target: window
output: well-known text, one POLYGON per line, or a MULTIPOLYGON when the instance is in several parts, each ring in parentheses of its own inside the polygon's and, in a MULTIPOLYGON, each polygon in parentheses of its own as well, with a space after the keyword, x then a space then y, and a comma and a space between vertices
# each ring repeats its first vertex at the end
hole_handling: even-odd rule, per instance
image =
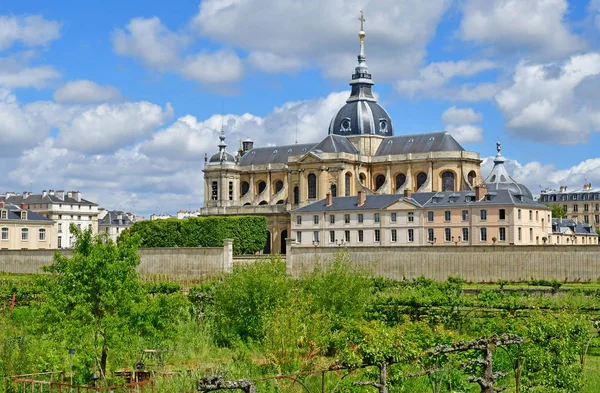
POLYGON ((375 179, 375 190, 379 190, 384 184, 386 179, 384 175, 377 175, 375 179))
POLYGON ((519 226, 518 231, 518 241, 522 241, 522 230, 519 226))
POLYGON ((246 195, 249 190, 249 183, 245 181, 244 180, 241 184, 241 194, 242 196, 246 195))
POLYGON ((584 204, 584 212, 588 212, 589 210, 589 206, 588 204, 584 204))
POLYGON ((22 230, 21 228, 21 237, 22 241, 28 241, 29 236, 28 235, 29 233, 27 228, 23 228, 22 230))
POLYGON ((505 220, 506 218, 506 213, 505 209, 499 209, 499 220, 505 220))
POLYGON ((533 228, 530 228, 529 233, 530 231, 530 242, 533 242, 533 228))
POLYGON ((445 171, 442 175, 442 191, 454 191, 454 187, 455 179, 454 173, 450 171, 445 171))
POLYGON ((344 214, 344 222, 345 224, 349 224, 350 222, 350 214, 344 214))
POLYGON ((345 175, 345 196, 350 196, 351 194, 351 180, 352 176, 351 173, 347 172, 345 175))
POLYGON ((414 222, 414 213, 412 212, 408 212, 407 218, 408 216, 408 222, 414 222))
POLYGON ((451 211, 445 211, 444 216, 446 222, 452 221, 451 220, 451 211))
POLYGON ((391 232, 391 242, 396 242, 397 240, 397 231, 396 229, 392 229, 391 232))
POLYGON ((600 211, 600 204, 595 204, 595 211, 600 211))
POLYGON ((62 248, 62 236, 58 236, 58 248, 62 248))
POLYGON ((380 221, 380 213, 375 213, 374 216, 374 221, 375 223, 379 223, 380 221))
POLYGON ((375 242, 380 242, 380 231, 381 230, 377 229, 374 232, 374 238, 375 242))
POLYGON ((22 220, 26 220, 27 218, 27 211, 21 211, 21 218, 22 220))
POLYGON ((330 225, 331 224, 335 224, 335 214, 334 216, 333 214, 329 216, 330 225))
POLYGON ((333 197, 337 197, 337 186, 336 184, 332 184, 330 188, 331 196, 333 197))
POLYGON ((358 242, 363 242, 364 235, 363 230, 359 230, 358 233, 358 242))
POLYGON ((536 221, 539 221, 539 211, 534 212, 536 213, 536 221))
POLYGON ((302 216, 298 215, 297 218, 297 225, 301 225, 302 223, 302 216))
POLYGON ((395 189, 398 190, 406 181, 406 176, 403 174, 401 173, 396 176, 396 185, 395 189))
POLYGON ((486 221, 487 219, 487 210, 483 209, 481 210, 480 211, 480 220, 482 221, 486 221))
POLYGON ((579 205, 575 204, 573 206, 573 212, 578 212, 578 206, 579 205))
POLYGON ((211 200, 218 200, 218 183, 217 181, 213 181, 212 183, 212 187, 211 200))
POLYGON ((483 242, 487 242, 487 228, 480 228, 480 240, 483 242))
POLYGON ((408 229, 407 234, 408 238, 408 242, 414 242, 414 229, 410 228, 412 229, 408 229))
POLYGON ((317 231, 313 231, 313 242, 318 243, 319 241, 319 232, 317 231))
POLYGON ((568 207, 567 205, 563 205, 563 209, 564 213, 567 213, 568 207))
POLYGON ((39 230, 39 241, 45 241, 46 239, 46 230, 42 228, 40 229, 39 230))
POLYGON ((83 216, 79 215, 78 218, 78 220, 81 220, 81 217, 83 216))
POLYGON ((574 194, 573 196, 573 200, 575 200, 575 202, 578 198, 577 194, 574 194))
POLYGON ((296 242, 297 244, 301 244, 302 242, 302 233, 301 231, 297 231, 296 234, 296 242))
POLYGON ((600 222, 600 215, 595 215, 595 224, 599 224, 600 222))
POLYGON ((297 186, 295 186, 293 190, 293 196, 294 204, 296 204, 296 206, 299 202, 299 187, 297 186))
POLYGON ((468 221, 468 210, 463 210, 462 213, 462 221, 468 221))
POLYGON ((361 224, 363 223, 364 219, 364 217, 362 213, 359 213, 358 216, 358 223, 361 224))
POLYGON ((464 242, 468 242, 469 240, 469 228, 462 228, 462 241, 464 242))
POLYGON ((452 240, 451 237, 451 229, 449 228, 445 228, 445 240, 446 242, 450 242, 452 240))
POLYGON ((229 184, 229 200, 233 200, 233 182, 230 181, 229 184))
POLYGON ((313 222, 315 225, 319 224, 319 217, 318 215, 314 215, 313 218, 313 222))
POLYGON ((397 222, 397 213, 393 212, 392 214, 391 212, 391 222, 397 222))
POLYGON ((331 243, 335 243, 335 231, 329 231, 329 242, 331 243))
POLYGON ((1 233, 1 240, 8 240, 9 234, 9 229, 7 228, 2 228, 1 233))
POLYGON ((345 230, 344 233, 345 238, 345 242, 349 243, 350 241, 350 232, 349 230, 345 230))
POLYGON ((590 216, 586 215, 584 217, 584 222, 585 224, 589 224, 589 217, 590 216))
POLYGON ((428 221, 430 222, 434 221, 434 212, 432 211, 428 211, 428 221))
POLYGON ((2 210, 1 213, 0 218, 3 219, 7 219, 7 210, 2 210))
POLYGON ((58 233, 62 233, 62 223, 58 223, 58 233))
POLYGON ((308 199, 312 199, 316 198, 317 192, 316 176, 313 172, 308 175, 308 199))
POLYGON ((521 217, 521 209, 518 209, 518 218, 520 221, 521 217))
POLYGON ((62 219, 62 214, 59 214, 58 217, 60 219, 62 219))
POLYGON ((499 241, 503 242, 506 241, 506 228, 502 227, 500 227, 499 230, 499 241))
POLYGON ((434 241, 435 243, 434 230, 433 228, 428 228, 428 241, 433 243, 434 241))
POLYGON ((417 186, 417 190, 418 190, 424 185, 427 180, 427 174, 423 172, 417 174, 416 179, 417 186))

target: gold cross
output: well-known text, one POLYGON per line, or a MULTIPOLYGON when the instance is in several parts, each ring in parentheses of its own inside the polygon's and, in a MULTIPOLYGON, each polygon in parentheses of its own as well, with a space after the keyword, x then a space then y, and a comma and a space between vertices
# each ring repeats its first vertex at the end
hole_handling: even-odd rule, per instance
POLYGON ((363 29, 363 23, 367 20, 364 17, 363 10, 361 10, 360 13, 361 14, 360 18, 357 19, 361 22, 361 32, 363 29))

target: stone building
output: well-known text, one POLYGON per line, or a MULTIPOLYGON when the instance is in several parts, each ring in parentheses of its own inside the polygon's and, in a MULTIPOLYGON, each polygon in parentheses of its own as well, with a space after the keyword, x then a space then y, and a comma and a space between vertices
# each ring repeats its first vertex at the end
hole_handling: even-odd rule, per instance
POLYGON ((133 214, 117 210, 110 210, 100 209, 98 217, 98 232, 107 234, 108 238, 116 242, 122 231, 130 227, 134 223, 135 217, 133 214))
POLYGON ((56 248, 55 237, 55 230, 54 221, 33 211, 26 209, 24 203, 19 206, 13 204, 9 204, 2 200, 0 203, 0 249, 16 250, 29 249, 33 250, 40 249, 51 249, 56 248))
POLYGON ((334 247, 343 245, 356 246, 378 246, 467 245, 516 245, 547 244, 553 231, 550 208, 533 200, 530 191, 510 177, 504 166, 505 160, 497 144, 498 153, 494 161, 495 165, 490 174, 481 185, 476 186, 474 190, 426 192, 416 192, 406 189, 402 195, 368 195, 361 189, 356 197, 333 197, 329 192, 325 199, 291 211, 291 233, 297 244, 334 247))
POLYGON ((77 226, 81 229, 91 229, 95 235, 98 229, 98 216, 99 212, 97 204, 83 198, 81 192, 77 191, 66 191, 43 190, 41 194, 33 194, 30 192, 24 192, 21 194, 14 192, 7 192, 5 195, 5 200, 7 204, 23 205, 25 209, 28 209, 54 221, 56 229, 53 233, 56 237, 51 240, 53 248, 70 248, 73 244, 74 238, 70 231, 70 225, 73 224, 77 226))
POLYGON ((581 245, 598 244, 598 234, 595 232, 590 224, 585 224, 577 220, 561 218, 552 218, 552 234, 550 237, 550 244, 575 245, 581 245))
POLYGON ((591 183, 587 183, 580 189, 569 190, 567 186, 562 186, 558 190, 542 190, 539 201, 551 206, 561 206, 567 217, 572 220, 591 225, 594 230, 600 230, 600 188, 593 188, 591 183))
POLYGON ((269 236, 266 252, 285 252, 285 240, 290 230, 290 211, 323 199, 328 193, 335 197, 356 196, 362 191, 366 195, 403 195, 405 190, 416 192, 439 192, 471 191, 481 180, 479 153, 466 151, 448 132, 395 135, 392 120, 383 107, 378 104, 372 93, 373 80, 367 68, 364 43, 365 34, 361 25, 358 61, 350 82, 351 92, 346 104, 334 115, 327 129, 327 135, 320 142, 282 146, 254 147, 251 140, 244 141, 236 156, 228 153, 223 129, 220 136, 219 151, 210 158, 205 157, 204 176, 204 205, 200 215, 218 215, 259 214, 267 217, 269 236))

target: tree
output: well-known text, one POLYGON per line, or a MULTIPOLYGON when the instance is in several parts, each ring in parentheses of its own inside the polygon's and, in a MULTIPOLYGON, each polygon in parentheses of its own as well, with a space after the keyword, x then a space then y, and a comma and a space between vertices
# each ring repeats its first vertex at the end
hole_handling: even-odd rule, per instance
POLYGON ((137 252, 138 238, 134 236, 116 244, 101 235, 93 235, 90 229, 82 231, 72 224, 70 228, 76 239, 71 258, 56 253, 53 263, 45 269, 54 275, 55 280, 49 291, 45 305, 47 317, 58 326, 64 327, 76 336, 92 335, 95 360, 101 375, 105 375, 109 348, 128 332, 129 328, 134 322, 136 307, 143 299, 144 294, 135 267, 141 262, 137 252))
POLYGON ((552 210, 552 218, 566 218, 567 216, 566 212, 564 210, 561 206, 557 205, 548 205, 552 210))

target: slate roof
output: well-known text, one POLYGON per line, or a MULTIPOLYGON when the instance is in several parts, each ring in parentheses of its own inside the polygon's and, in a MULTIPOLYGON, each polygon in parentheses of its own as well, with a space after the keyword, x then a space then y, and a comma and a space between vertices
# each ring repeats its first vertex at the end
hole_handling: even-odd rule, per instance
POLYGON ((553 233, 565 233, 569 229, 578 235, 585 235, 598 236, 596 232, 593 230, 592 226, 588 224, 584 224, 578 221, 575 221, 571 219, 561 218, 552 218, 552 229, 553 233))
POLYGON ((316 153, 320 152, 327 153, 342 153, 358 154, 358 151, 355 147, 346 137, 337 135, 329 135, 319 143, 312 148, 311 151, 316 153))
POLYGON ((103 218, 98 221, 99 226, 131 226, 133 223, 129 218, 125 212, 121 211, 111 210, 113 211, 107 211, 107 214, 103 218), (120 215, 122 216, 122 221, 120 224, 117 217, 120 215))
MULTIPOLYGON (((492 191, 488 190, 487 194, 481 201, 474 201, 476 195, 474 191, 454 191, 438 192, 431 196, 429 200, 421 205, 425 206, 451 207, 454 206, 478 206, 501 205, 510 205, 537 208, 549 209, 546 205, 539 203, 524 195, 518 195, 511 191, 506 189, 501 189, 492 191)), ((413 193, 413 199, 418 193, 413 193)))
POLYGON ((289 156, 302 155, 306 153, 317 145, 313 143, 307 144, 298 144, 282 146, 260 147, 251 149, 242 156, 239 163, 240 166, 258 165, 275 164, 280 164, 287 163, 289 156))
MULTIPOLYGON (((55 222, 51 219, 30 210, 24 210, 27 211, 27 220, 22 220, 20 215, 22 210, 19 206, 12 204, 6 204, 5 207, 8 211, 7 220, 28 221, 44 221, 50 223, 55 222)), ((0 222, 6 220, 2 219, 0 222)))
POLYGON ((48 194, 44 197, 40 194, 30 194, 27 198, 23 198, 23 195, 21 194, 14 196, 3 197, 7 204, 8 203, 19 205, 22 203, 30 205, 31 204, 48 204, 52 203, 65 204, 82 205, 86 205, 97 206, 97 204, 83 198, 78 202, 76 199, 68 197, 66 191, 64 194, 64 199, 60 199, 55 195, 52 196, 48 194))
POLYGON ((434 132, 430 133, 407 135, 397 136, 385 138, 381 143, 375 154, 375 156, 415 153, 421 153, 443 151, 464 151, 464 148, 447 132, 434 132))
POLYGON ((332 204, 329 206, 326 205, 326 200, 324 199, 294 210, 294 213, 333 211, 354 210, 372 210, 381 209, 403 198, 403 195, 389 194, 383 194, 381 195, 368 195, 363 206, 357 206, 357 196, 339 197, 332 198, 332 204))

